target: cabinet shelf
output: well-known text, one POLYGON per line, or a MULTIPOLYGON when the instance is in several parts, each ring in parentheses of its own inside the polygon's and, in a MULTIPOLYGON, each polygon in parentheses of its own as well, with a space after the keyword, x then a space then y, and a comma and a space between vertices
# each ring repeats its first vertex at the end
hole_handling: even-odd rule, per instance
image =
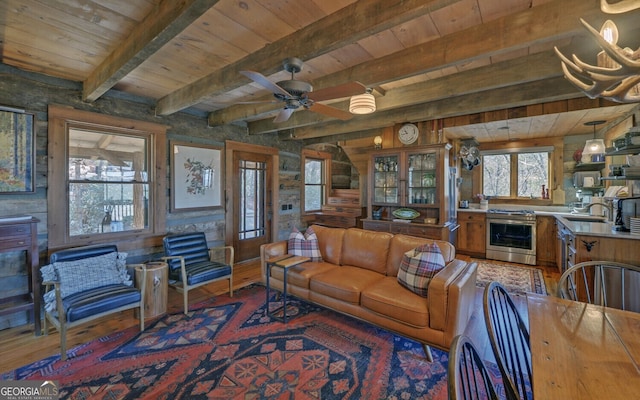
POLYGON ((605 155, 607 156, 624 155, 635 154, 639 154, 640 152, 640 146, 626 146, 619 149, 613 148, 613 147, 605 149, 605 155))
POLYGON ((607 176, 609 177, 604 177, 600 178, 601 180, 606 181, 628 180, 640 180, 640 176, 607 176))
POLYGON ((577 163, 574 168, 575 171, 595 171, 603 169, 605 166, 605 162, 593 162, 589 163, 577 163))

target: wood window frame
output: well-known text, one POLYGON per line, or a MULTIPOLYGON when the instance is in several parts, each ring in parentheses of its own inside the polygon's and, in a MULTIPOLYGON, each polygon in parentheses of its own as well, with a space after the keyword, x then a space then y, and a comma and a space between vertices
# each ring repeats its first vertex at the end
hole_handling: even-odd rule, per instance
POLYGON ((323 160, 323 181, 325 190, 323 192, 322 205, 326 204, 329 193, 331 190, 331 170, 332 156, 329 152, 325 152, 308 149, 303 149, 301 155, 301 178, 302 182, 301 195, 301 212, 303 215, 310 214, 321 211, 321 209, 317 210, 305 210, 305 195, 306 191, 305 172, 306 160, 308 159, 323 160))
POLYGON ((50 105, 48 111, 48 154, 49 158, 47 202, 48 214, 48 243, 49 253, 63 248, 102 243, 117 243, 120 250, 130 250, 159 245, 166 232, 167 189, 166 176, 167 145, 166 134, 168 126, 159 124, 79 110, 68 107, 50 105), (108 132, 146 136, 149 141, 149 214, 154 214, 147 229, 87 235, 69 237, 69 186, 67 166, 68 158, 68 128, 78 126, 108 132))
MULTIPOLYGON (((496 204, 553 205, 554 198, 553 191, 559 189, 563 190, 563 159, 564 143, 562 137, 549 137, 551 138, 529 139, 506 142, 500 142, 484 143, 480 146, 482 151, 508 150, 516 154, 518 149, 528 149, 538 147, 554 147, 550 153, 549 168, 549 189, 550 194, 549 199, 513 198, 500 197, 491 199, 489 203, 496 204)), ((474 168, 473 174, 472 193, 482 193, 482 164, 478 168, 474 168)), ((512 173, 510 178, 513 186, 514 173, 512 173)), ((517 176, 515 176, 515 185, 517 185, 517 176)), ((562 204, 566 201, 563 197, 562 204)))

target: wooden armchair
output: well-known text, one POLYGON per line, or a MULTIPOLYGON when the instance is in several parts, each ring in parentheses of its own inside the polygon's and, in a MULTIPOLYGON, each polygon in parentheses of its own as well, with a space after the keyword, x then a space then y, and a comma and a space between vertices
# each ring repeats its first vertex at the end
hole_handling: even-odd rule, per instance
POLYGON ((107 315, 130 309, 139 309, 140 331, 144 331, 144 281, 140 290, 134 287, 123 256, 114 244, 73 248, 55 252, 50 257, 50 265, 40 268, 45 288, 45 306, 44 335, 48 334, 48 321, 60 332, 61 359, 66 361, 66 336, 68 329, 107 315))
POLYGON ((233 275, 234 249, 230 246, 225 246, 209 249, 204 232, 191 233, 177 234, 166 236, 163 240, 165 255, 162 259, 167 262, 169 269, 170 286, 183 293, 184 307, 184 313, 188 314, 188 290, 220 280, 229 279, 229 295, 233 296, 233 275))

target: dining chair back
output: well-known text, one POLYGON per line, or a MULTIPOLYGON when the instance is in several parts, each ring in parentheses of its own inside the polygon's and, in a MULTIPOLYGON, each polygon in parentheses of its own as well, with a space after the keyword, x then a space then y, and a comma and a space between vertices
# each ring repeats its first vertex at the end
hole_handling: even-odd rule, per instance
POLYGON ((528 328, 517 309, 511 297, 504 287, 499 282, 491 282, 485 289, 483 303, 485 322, 492 349, 503 379, 507 399, 533 399, 531 387, 532 377, 532 366, 529 333, 528 328))
POLYGON ((458 335, 453 339, 449 353, 448 376, 448 399, 453 400, 498 399, 497 392, 486 367, 483 361, 469 338, 463 335, 458 335))
POLYGON ((640 296, 637 295, 637 291, 640 286, 640 266, 617 262, 607 261, 587 261, 575 265, 564 272, 559 280, 557 288, 557 297, 631 311, 640 312, 640 296))

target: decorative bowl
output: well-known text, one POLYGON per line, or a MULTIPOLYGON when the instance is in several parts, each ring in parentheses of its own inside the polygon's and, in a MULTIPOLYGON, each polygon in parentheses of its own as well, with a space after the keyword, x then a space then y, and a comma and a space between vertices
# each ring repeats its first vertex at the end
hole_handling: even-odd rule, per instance
POLYGON ((415 210, 408 208, 399 208, 401 209, 397 209, 392 212, 393 216, 400 219, 406 219, 408 220, 416 218, 421 214, 415 210))

